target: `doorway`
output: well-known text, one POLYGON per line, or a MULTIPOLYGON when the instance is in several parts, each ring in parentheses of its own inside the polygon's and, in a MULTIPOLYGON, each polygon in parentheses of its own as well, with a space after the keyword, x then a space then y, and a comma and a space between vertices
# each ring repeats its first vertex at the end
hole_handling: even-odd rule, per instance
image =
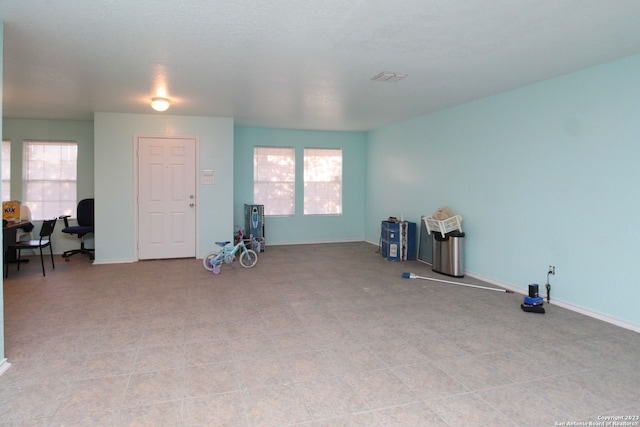
POLYGON ((137 136, 137 164, 138 260, 151 259, 187 258, 196 256, 196 207, 197 199, 196 188, 196 157, 197 139, 193 137, 165 136, 137 136))

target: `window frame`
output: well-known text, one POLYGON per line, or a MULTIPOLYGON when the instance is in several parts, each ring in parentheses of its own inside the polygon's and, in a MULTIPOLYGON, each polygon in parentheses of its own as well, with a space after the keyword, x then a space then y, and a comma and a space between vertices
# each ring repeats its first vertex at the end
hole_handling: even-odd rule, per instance
POLYGON ((279 216, 286 217, 295 215, 296 159, 295 147, 287 146, 254 146, 253 191, 253 203, 264 205, 264 216, 279 216), (278 160, 268 161, 267 156, 281 157, 280 161, 288 163, 277 165, 278 160), (278 198, 276 189, 283 192, 278 198), (288 170, 281 170, 286 166, 288 170))
POLYGON ((304 215, 340 216, 343 212, 343 152, 342 148, 330 148, 308 147, 304 148, 303 159, 303 178, 304 192, 303 211, 304 215), (337 157, 339 153, 339 173, 335 174, 329 173, 326 179, 317 179, 318 175, 323 175, 314 169, 322 162, 316 159, 315 164, 311 164, 312 157, 337 157), (331 185, 338 186, 337 197, 321 197, 320 193, 323 187, 330 187, 331 185), (328 202, 332 202, 336 209, 332 211, 322 210, 318 210, 319 200, 325 200, 325 209, 328 202), (325 156, 318 156, 322 152, 326 152, 325 156))
POLYGON ((70 215, 75 218, 78 198, 77 194, 78 160, 78 142, 71 140, 24 140, 23 145, 23 203, 29 207, 34 220, 50 219, 62 215, 70 215), (58 194, 56 198, 47 196, 49 191, 58 194), (34 147, 41 147, 41 153, 32 151, 34 147), (49 175, 43 172, 49 170, 49 175), (39 193, 39 197, 32 196, 39 193), (40 163, 39 167, 35 163, 40 163), (55 152, 56 148, 59 152, 55 152))
POLYGON ((3 139, 2 142, 2 201, 6 201, 11 200, 11 140, 7 139, 3 139), (5 178, 6 175, 9 178, 5 178))

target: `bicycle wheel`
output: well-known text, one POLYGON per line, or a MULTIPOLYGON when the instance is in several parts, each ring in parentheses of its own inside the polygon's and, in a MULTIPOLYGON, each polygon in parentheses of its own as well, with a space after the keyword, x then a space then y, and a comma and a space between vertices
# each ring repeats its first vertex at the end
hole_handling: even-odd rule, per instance
POLYGON ((213 270, 214 264, 212 261, 215 257, 216 258, 219 252, 217 251, 211 251, 204 256, 203 261, 203 265, 206 270, 211 271, 213 270))
POLYGON ((254 266, 257 262, 257 254, 254 250, 249 249, 244 252, 241 255, 239 259, 240 259, 240 264, 245 268, 250 268, 254 266))

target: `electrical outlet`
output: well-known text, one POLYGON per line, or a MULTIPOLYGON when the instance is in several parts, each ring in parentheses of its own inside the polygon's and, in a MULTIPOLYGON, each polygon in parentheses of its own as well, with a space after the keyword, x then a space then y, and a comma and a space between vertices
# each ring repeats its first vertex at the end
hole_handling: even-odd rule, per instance
POLYGON ((555 266, 550 265, 548 270, 548 274, 555 275, 555 266))

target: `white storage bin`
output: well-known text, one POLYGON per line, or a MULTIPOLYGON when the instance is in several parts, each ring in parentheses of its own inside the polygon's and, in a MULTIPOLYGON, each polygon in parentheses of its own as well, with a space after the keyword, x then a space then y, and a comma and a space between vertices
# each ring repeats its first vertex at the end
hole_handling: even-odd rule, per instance
POLYGON ((440 232, 444 238, 446 233, 453 231, 458 231, 462 232, 462 228, 461 224, 463 219, 460 215, 456 215, 445 220, 436 220, 431 217, 423 217, 429 235, 433 232, 440 232))

